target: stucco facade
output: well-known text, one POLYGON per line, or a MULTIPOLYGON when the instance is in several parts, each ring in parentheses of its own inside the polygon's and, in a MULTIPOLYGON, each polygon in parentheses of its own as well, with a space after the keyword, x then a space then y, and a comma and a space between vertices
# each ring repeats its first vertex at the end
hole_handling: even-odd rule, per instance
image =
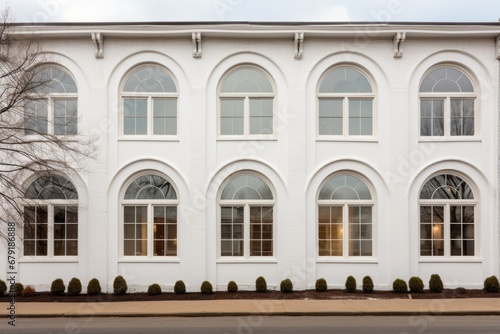
MULTIPOLYGON (((419 276, 426 282, 431 274, 439 273, 447 287, 481 287, 485 277, 499 274, 498 173, 499 49, 500 25, 380 24, 325 25, 305 24, 187 24, 46 25, 34 27, 52 61, 72 76, 78 88, 78 134, 99 137, 96 159, 65 177, 73 183, 78 194, 78 256, 20 256, 18 281, 47 291, 53 279, 61 278, 66 282, 77 276, 84 284, 94 277, 109 289, 118 273, 125 277, 132 291, 143 291, 153 282, 170 292, 176 280, 182 279, 190 291, 197 291, 202 281, 208 280, 220 291, 232 279, 243 289, 252 289, 257 276, 264 276, 272 289, 283 279, 291 278, 296 289, 313 288, 317 278, 324 277, 331 287, 342 287, 350 274, 360 282, 364 275, 371 275, 377 289, 390 289, 394 280, 419 276), (129 184, 141 173, 158 175, 168 180, 175 190, 177 214, 174 256, 156 256, 152 250, 151 221, 147 227, 147 255, 127 257, 124 242, 124 195, 129 184), (268 185, 272 193, 272 214, 271 255, 253 256, 249 245, 249 222, 241 223, 244 233, 242 244, 248 250, 237 256, 221 256, 221 193, 228 182, 241 173, 256 175, 268 185), (369 201, 359 207, 370 207, 369 250, 360 255, 351 251, 352 238, 340 235, 341 255, 321 253, 319 219, 319 194, 326 181, 337 175, 353 175, 365 183, 371 195, 369 201), (164 136, 124 134, 124 84, 134 69, 150 65, 161 67, 170 76, 176 86, 176 131, 164 136), (472 190, 471 201, 460 204, 473 210, 471 242, 473 250, 458 256, 449 250, 454 241, 449 215, 444 214, 443 236, 430 238, 429 246, 443 239, 444 254, 425 254, 422 209, 421 192, 424 184, 437 175, 454 175, 465 181, 472 190), (241 134, 226 136, 221 128, 221 84, 232 71, 240 66, 259 69, 270 82, 273 129, 264 135, 241 134), (421 101, 433 98, 422 95, 421 83, 432 70, 440 67, 457 69, 468 77, 473 88, 463 100, 474 101, 473 131, 463 135, 423 135, 421 101), (369 95, 358 99, 371 102, 370 130, 360 135, 345 133, 352 115, 344 111, 342 116, 343 132, 324 136, 320 129, 320 85, 337 68, 354 69, 365 77, 371 88, 369 95), (103 43, 91 40, 91 33, 99 33, 103 43)), ((355 205, 347 200, 344 213, 344 228, 352 228, 350 205, 355 205)), ((0 259, 0 275, 6 276, 6 260, 3 255, 0 259)), ((331 208, 343 207, 341 202, 324 203, 331 208)), ((28 185, 36 177, 31 175, 22 181, 28 185)), ((333 94, 324 101, 342 100, 333 94)), ((445 110, 445 129, 451 126, 445 110)), ((329 236, 329 246, 333 250, 334 238, 329 236)), ((461 245, 465 245, 465 226, 463 232, 461 245)), ((357 93, 347 99, 358 101, 357 93)), ((442 204, 445 211, 452 204, 442 204)))

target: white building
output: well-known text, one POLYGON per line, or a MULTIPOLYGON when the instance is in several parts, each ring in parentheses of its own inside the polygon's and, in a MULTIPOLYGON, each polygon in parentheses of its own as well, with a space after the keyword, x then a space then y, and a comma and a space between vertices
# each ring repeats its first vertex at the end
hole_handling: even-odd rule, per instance
MULTIPOLYGON (((154 282, 171 291, 176 280, 183 279, 190 291, 198 291, 202 281, 208 280, 220 291, 233 279, 243 289, 253 289, 257 276, 264 276, 272 289, 284 278, 291 278, 296 289, 314 288, 315 280, 324 276, 330 287, 342 287, 350 274, 360 282, 365 275, 371 275, 377 289, 391 289, 393 280, 420 276, 427 283, 431 274, 439 273, 447 287, 481 287, 486 276, 499 275, 498 160, 500 24, 267 24, 227 23, 128 24, 49 24, 33 27, 21 25, 18 31, 34 29, 54 62, 45 65, 58 84, 36 113, 46 113, 57 125, 28 123, 40 130, 59 134, 100 136, 98 156, 87 168, 54 179, 52 189, 31 174, 24 181, 32 205, 25 208, 27 214, 37 213, 37 225, 24 228, 24 249, 19 259, 19 281, 47 291, 53 279, 78 277, 84 285, 94 276, 109 290, 117 274, 125 276, 131 291, 142 291, 154 282), (69 123, 57 126, 60 117, 69 123)), ((6 260, 0 258, 0 276, 7 276, 6 260)))

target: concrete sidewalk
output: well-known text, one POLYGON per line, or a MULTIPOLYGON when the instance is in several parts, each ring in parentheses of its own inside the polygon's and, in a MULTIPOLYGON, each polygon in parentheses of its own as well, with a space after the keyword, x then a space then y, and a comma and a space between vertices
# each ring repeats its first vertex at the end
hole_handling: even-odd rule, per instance
MULTIPOLYGON (((462 299, 424 299, 416 300, 408 299, 352 300, 225 300, 203 301, 164 301, 128 302, 72 303, 16 303, 16 317, 149 317, 156 316, 163 317, 168 316, 195 317, 212 316, 275 315, 287 315, 291 316, 310 315, 420 315, 500 315, 500 298, 488 298, 472 299, 466 298, 462 299)), ((7 303, 3 303, 1 306, 3 318, 8 316, 7 303)))

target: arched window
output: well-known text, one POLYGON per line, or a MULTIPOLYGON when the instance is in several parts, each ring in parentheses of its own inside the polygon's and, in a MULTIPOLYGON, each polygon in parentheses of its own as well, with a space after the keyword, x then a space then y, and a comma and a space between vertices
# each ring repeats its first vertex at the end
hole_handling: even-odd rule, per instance
POLYGON ((455 67, 449 66, 441 66, 430 71, 424 78, 420 86, 419 94, 420 98, 420 136, 474 136, 475 132, 475 104, 476 94, 474 91, 474 87, 469 77, 461 70, 455 67))
POLYGON ((318 94, 319 113, 318 122, 318 134, 321 136, 373 136, 373 101, 375 96, 371 85, 366 75, 359 70, 348 66, 341 66, 334 69, 325 75, 319 87, 318 94))
POLYGON ((23 240, 24 247, 23 252, 24 256, 46 256, 44 257, 74 256, 78 256, 78 195, 74 186, 69 180, 62 176, 56 175, 39 177, 30 184, 25 193, 23 240))
POLYGON ((177 102, 178 94, 176 85, 171 75, 162 67, 155 65, 146 65, 135 69, 127 78, 123 87, 122 93, 123 113, 123 135, 152 136, 173 136, 177 135, 177 102))
POLYGON ((420 193, 419 205, 420 209, 420 256, 440 256, 444 257, 457 256, 473 256, 476 254, 475 249, 476 245, 475 240, 475 213, 477 202, 474 198, 472 190, 465 180, 458 176, 450 174, 441 174, 433 177, 425 183, 420 193))
POLYGON ((273 86, 269 78, 261 69, 250 66, 241 66, 231 71, 223 80, 219 89, 219 101, 220 115, 219 134, 222 136, 272 136, 274 132, 273 128, 274 106, 274 100, 275 94, 273 86))
POLYGON ((78 93, 76 84, 72 76, 63 68, 56 66, 43 67, 43 68, 35 74, 32 81, 34 86, 39 86, 34 89, 33 101, 27 104, 24 115, 25 134, 35 134, 77 135, 78 113, 78 102, 77 104, 78 93))
POLYGON ((319 256, 340 257, 348 257, 373 256, 373 229, 372 219, 374 202, 369 189, 365 182, 358 177, 348 173, 340 173, 332 177, 322 186, 318 196, 318 242, 319 256))
POLYGON ((244 173, 233 177, 224 187, 221 194, 219 202, 220 216, 220 256, 225 257, 266 257, 273 256, 274 252, 274 230, 273 226, 274 216, 274 207, 275 203, 272 192, 268 184, 259 176, 249 173, 244 173))
POLYGON ((134 179, 127 187, 122 201, 123 213, 123 256, 143 256, 147 257, 160 256, 177 256, 177 207, 178 203, 176 191, 171 183, 163 177, 155 174, 144 174, 134 179))

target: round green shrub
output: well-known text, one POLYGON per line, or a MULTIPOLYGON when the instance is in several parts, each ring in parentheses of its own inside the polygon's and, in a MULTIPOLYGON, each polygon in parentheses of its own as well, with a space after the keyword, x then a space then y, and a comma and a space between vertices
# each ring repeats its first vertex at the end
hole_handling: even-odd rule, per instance
POLYGON ((15 286, 15 294, 17 295, 21 295, 24 289, 24 288, 23 284, 19 283, 15 283, 14 288, 15 286))
POLYGON ((266 292, 267 290, 267 284, 265 278, 261 276, 259 276, 256 280, 256 292, 266 292))
POLYGON ((401 279, 396 279, 393 283, 393 291, 397 293, 404 293, 408 291, 407 283, 403 280, 401 279))
POLYGON ((317 279, 315 284, 315 288, 317 292, 324 292, 328 289, 326 280, 324 278, 320 278, 318 279, 317 279))
POLYGON ((201 285, 200 290, 202 294, 211 294, 213 293, 213 289, 212 284, 208 281, 204 281, 201 285))
POLYGON ((65 288, 66 288, 62 279, 56 279, 52 282, 51 287, 51 293, 54 295, 60 295, 64 294, 65 288))
POLYGON ((410 278, 409 283, 409 288, 412 293, 421 293, 424 289, 424 284, 422 280, 418 277, 414 276, 410 278))
POLYGON ((293 290, 293 284, 291 280, 287 278, 287 279, 282 280, 280 284, 280 291, 283 293, 291 293, 293 290))
POLYGON ((182 294, 186 293, 186 287, 183 281, 182 280, 178 280, 174 285, 174 292, 177 294, 182 294))
POLYGON ((429 281, 429 287, 430 291, 435 293, 439 293, 443 291, 443 283, 439 275, 437 274, 432 274, 429 281))
POLYGON ((148 288, 147 294, 151 296, 157 295, 161 295, 162 293, 162 291, 160 285, 155 283, 155 284, 150 285, 148 288))
POLYGON ((101 294, 101 287, 99 281, 95 278, 94 278, 90 280, 87 287, 87 294, 90 295, 97 295, 101 294))
POLYGON ((354 277, 353 276, 349 276, 346 280, 345 287, 347 292, 348 292, 352 293, 356 291, 356 281, 354 277))
POLYGON ((374 284, 372 279, 370 276, 366 276, 363 278, 362 285, 363 291, 366 293, 372 293, 374 289, 374 284))
POLYGON ((7 290, 7 288, 6 283, 2 280, 0 280, 0 296, 3 296, 7 290))
POLYGON ((82 286, 81 281, 77 278, 75 278, 73 277, 68 284, 68 295, 73 296, 79 295, 80 294, 82 290, 82 286))
POLYGON ((36 292, 34 288, 35 287, 30 286, 26 286, 23 290, 21 294, 24 297, 28 297, 35 296, 36 292))
POLYGON ((238 291, 238 286, 235 281, 230 281, 227 286, 227 290, 228 292, 232 292, 233 293, 238 291))
POLYGON ((120 274, 119 276, 118 276, 114 279, 113 286, 114 294, 119 295, 123 295, 127 292, 128 288, 126 281, 120 274))
POLYGON ((486 278, 484 282, 484 289, 488 292, 494 293, 498 293, 500 290, 500 284, 498 278, 495 276, 491 276, 487 278, 486 278))

